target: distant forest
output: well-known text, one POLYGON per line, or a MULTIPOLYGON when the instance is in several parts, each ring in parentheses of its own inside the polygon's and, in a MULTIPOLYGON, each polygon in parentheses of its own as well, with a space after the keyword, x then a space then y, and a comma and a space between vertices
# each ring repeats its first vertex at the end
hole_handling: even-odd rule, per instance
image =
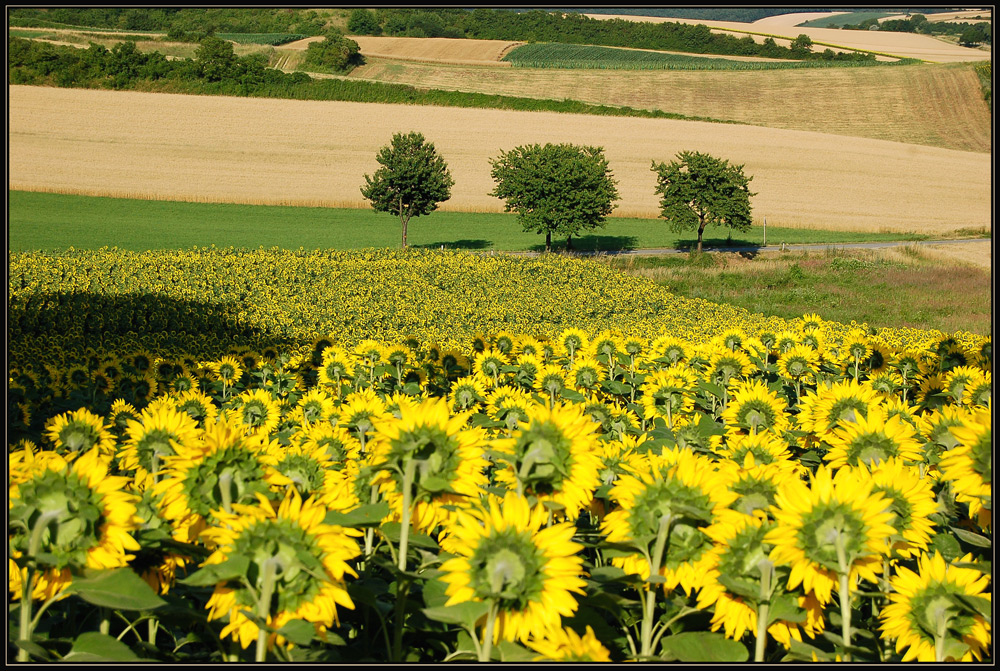
POLYGON ((925 15, 954 10, 947 8, 916 8, 912 9, 863 7, 859 8, 846 8, 842 7, 832 8, 771 8, 732 7, 728 8, 551 8, 544 11, 577 12, 591 14, 624 15, 714 21, 752 22, 772 16, 785 14, 838 11, 847 12, 863 11, 870 12, 919 12, 925 15))

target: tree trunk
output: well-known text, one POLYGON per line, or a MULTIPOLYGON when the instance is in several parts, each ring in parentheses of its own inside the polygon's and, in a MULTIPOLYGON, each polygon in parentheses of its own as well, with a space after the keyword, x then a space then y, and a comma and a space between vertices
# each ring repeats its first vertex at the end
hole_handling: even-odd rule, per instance
POLYGON ((407 245, 407 230, 408 220, 404 220, 402 224, 402 248, 406 249, 407 245))
POLYGON ((705 223, 701 222, 699 226, 698 232, 697 247, 697 253, 702 253, 702 248, 703 232, 705 227, 705 223))
POLYGON ((546 235, 545 248, 545 252, 550 252, 551 250, 551 232, 547 230, 546 235))
POLYGON ((567 238, 566 247, 567 252, 572 251, 574 250, 572 243, 572 237, 570 234, 567 238))

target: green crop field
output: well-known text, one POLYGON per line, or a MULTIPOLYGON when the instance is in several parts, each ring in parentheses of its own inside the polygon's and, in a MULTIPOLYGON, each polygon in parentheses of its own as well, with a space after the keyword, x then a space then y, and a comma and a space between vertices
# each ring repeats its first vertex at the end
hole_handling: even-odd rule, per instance
POLYGON ((729 70, 747 71, 828 67, 873 66, 914 62, 908 60, 889 63, 878 61, 749 61, 722 58, 712 58, 652 51, 595 46, 552 43, 534 43, 516 47, 502 59, 517 67, 546 68, 642 70, 729 70))
POLYGON ((239 44, 252 44, 270 46, 276 46, 303 39, 309 36, 303 34, 293 33, 217 33, 215 36, 221 39, 235 42, 239 44))
MULTIPOLYGON (((98 248, 105 246, 133 250, 184 248, 206 246, 256 248, 356 249, 370 247, 394 247, 400 245, 400 225, 396 218, 368 210, 152 201, 13 191, 9 193, 9 244, 12 251, 98 248)), ((419 247, 484 250, 537 250, 544 247, 543 237, 522 231, 514 214, 438 212, 410 221, 409 243, 419 247)), ((693 244, 695 235, 673 233, 663 220, 611 218, 606 227, 573 241, 577 250, 616 250, 650 248, 687 248, 693 244)), ((923 239, 927 236, 884 233, 862 233, 770 227, 766 230, 769 244, 825 243, 923 239)), ((762 227, 729 236, 729 229, 709 227, 705 234, 705 246, 762 244, 764 232, 762 227)))

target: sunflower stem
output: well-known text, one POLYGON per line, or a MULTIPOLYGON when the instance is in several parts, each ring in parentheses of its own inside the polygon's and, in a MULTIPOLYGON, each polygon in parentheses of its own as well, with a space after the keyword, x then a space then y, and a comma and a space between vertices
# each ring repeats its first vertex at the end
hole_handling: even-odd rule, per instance
MULTIPOLYGON (((271 602, 274 591, 278 561, 277 557, 270 557, 264 561, 262 568, 262 582, 260 598, 258 602, 257 615, 262 621, 266 623, 270 614, 271 602)), ((266 629, 259 626, 256 649, 255 662, 264 662, 266 658, 268 633, 266 629)))
POLYGON ((108 609, 105 607, 99 607, 99 614, 100 618, 99 627, 99 632, 105 635, 109 635, 110 631, 110 618, 108 609))
POLYGON ((842 635, 844 643, 844 661, 851 661, 851 655, 849 649, 851 645, 851 621, 849 572, 849 567, 846 556, 842 534, 838 533, 835 540, 835 544, 839 567, 839 595, 842 624, 842 635))
POLYGON ((484 632, 484 639, 483 644, 479 652, 479 662, 489 662, 492 650, 495 622, 499 607, 498 601, 492 598, 488 613, 486 625, 484 632))
POLYGON ((761 573, 760 598, 757 609, 757 621, 754 662, 763 662, 767 641, 767 631, 770 601, 773 591, 771 584, 774 571, 773 563, 766 558, 758 564, 761 573))
MULTIPOLYGON (((35 623, 32 618, 33 596, 33 587, 36 571, 36 560, 43 534, 51 522, 57 519, 63 510, 47 510, 40 515, 32 529, 28 544, 26 572, 22 582, 22 599, 19 611, 19 640, 31 641, 35 623)), ((18 648, 17 661, 22 662, 29 661, 29 655, 26 649, 18 648)))
POLYGON ((937 617, 935 635, 934 633, 935 649, 935 661, 940 662, 945 662, 945 647, 947 631, 947 626, 948 622, 946 617, 939 613, 937 617))
POLYGON ((400 571, 406 571, 406 564, 408 548, 408 539, 410 527, 413 482, 415 475, 416 461, 411 457, 406 462, 404 469, 402 487, 403 498, 398 561, 397 565, 400 571))
POLYGON ((409 590, 410 582, 408 578, 404 576, 400 576, 397 580, 397 590, 394 613, 394 627, 392 649, 392 660, 396 662, 402 661, 402 639, 404 630, 405 608, 409 590))
MULTIPOLYGON (((656 601, 656 588, 650 586, 646 595, 641 633, 641 656, 647 657, 652 654, 653 641, 652 632, 656 601)), ((650 578, 659 575, 661 561, 668 541, 672 517, 669 513, 661 517, 652 556, 649 558, 650 578)))
POLYGON ((232 513, 232 491, 231 493, 232 473, 227 470, 219 475, 219 484, 223 508, 226 513, 232 513))

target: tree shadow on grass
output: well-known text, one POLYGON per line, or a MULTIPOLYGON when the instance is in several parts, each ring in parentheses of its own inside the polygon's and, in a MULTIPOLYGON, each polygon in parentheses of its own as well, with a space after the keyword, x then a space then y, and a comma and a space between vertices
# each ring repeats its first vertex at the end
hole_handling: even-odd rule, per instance
POLYGON ((453 250, 457 249, 470 250, 479 250, 491 248, 493 245, 492 241, 481 239, 462 239, 458 240, 443 241, 413 245, 414 248, 425 249, 440 249, 453 250))
MULTIPOLYGON (((738 238, 705 237, 702 242, 703 250, 715 250, 724 251, 728 250, 755 255, 763 248, 761 244, 754 241, 738 238)), ((673 248, 684 251, 692 251, 697 249, 697 240, 683 240, 674 244, 673 248)))
MULTIPOLYGON (((574 237, 572 242, 573 248, 569 252, 594 252, 601 251, 611 253, 632 250, 638 248, 638 237, 628 235, 618 236, 602 235, 588 235, 579 237, 574 237)), ((558 252, 566 251, 566 240, 553 240, 552 249, 558 252)), ((530 251, 545 252, 545 244, 541 243, 529 247, 530 251)))

